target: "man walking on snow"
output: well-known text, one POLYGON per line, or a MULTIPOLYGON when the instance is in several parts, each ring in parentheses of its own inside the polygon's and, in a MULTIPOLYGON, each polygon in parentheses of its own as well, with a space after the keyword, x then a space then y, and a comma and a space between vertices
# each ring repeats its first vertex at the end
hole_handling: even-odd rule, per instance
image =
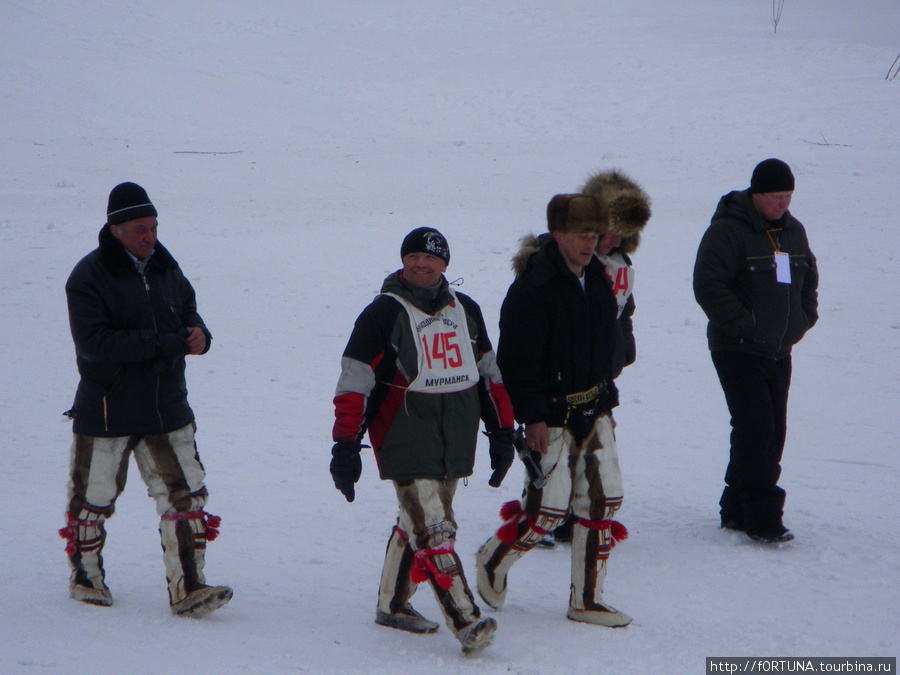
POLYGON ((116 500, 124 488, 129 458, 132 453, 151 496, 156 500, 171 609, 175 615, 198 618, 226 604, 232 597, 231 587, 206 585, 204 573, 206 543, 216 537, 219 519, 204 510, 208 495, 204 482, 205 473, 196 449, 194 415, 187 401, 184 356, 206 354, 212 338, 197 311, 194 290, 171 254, 157 240, 157 212, 142 186, 123 182, 110 192, 106 222, 99 234, 99 247, 78 262, 66 284, 70 326, 75 346, 80 380, 71 411, 74 435, 68 491, 68 525, 59 532, 68 542, 71 597, 89 604, 111 606, 114 600, 105 580, 102 552, 106 537, 105 520, 113 515, 116 500))
POLYGON ((526 440, 546 482, 528 481, 521 502, 507 502, 500 511, 506 523, 479 551, 476 558, 478 592, 487 604, 499 610, 506 600, 508 575, 512 565, 573 512, 577 519, 572 536, 571 589, 567 616, 570 620, 612 627, 628 626, 632 618, 606 604, 602 598, 607 561, 615 540, 625 538, 624 527, 612 520, 622 502, 623 494, 611 410, 619 403, 614 379, 622 363, 622 333, 617 328, 618 304, 602 262, 594 255, 599 239, 608 230, 609 212, 605 199, 595 196, 568 194, 555 196, 547 207, 548 227, 553 240, 534 253, 527 237, 513 265, 517 275, 501 308, 498 362, 518 421, 525 425, 526 440))
POLYGON ((787 401, 792 369, 791 349, 817 321, 817 266, 803 226, 788 210, 796 182, 788 164, 772 157, 759 163, 753 171, 750 188, 723 196, 699 245, 692 284, 696 298, 709 320, 707 335, 712 358, 724 392, 732 424, 730 456, 720 503, 721 527, 744 532, 752 539, 765 543, 784 543, 795 538, 782 522, 785 491, 777 485, 786 434, 787 401))
POLYGON ((513 461, 512 413, 479 307, 471 298, 452 289, 443 274, 451 257, 446 239, 435 228, 423 227, 408 233, 401 246, 402 268, 385 279, 381 294, 359 315, 342 358, 342 370, 336 391, 331 470, 335 485, 351 503, 361 471, 361 440, 368 431, 382 479, 393 481, 400 506, 399 518, 387 544, 375 620, 380 625, 416 633, 432 633, 439 627, 412 608, 410 601, 418 582, 430 583, 449 627, 467 653, 478 650, 490 643, 497 628, 493 618, 482 618, 467 583, 455 547, 457 529, 452 504, 458 481, 472 474, 480 417, 488 430, 493 473, 489 483, 497 488, 513 461))

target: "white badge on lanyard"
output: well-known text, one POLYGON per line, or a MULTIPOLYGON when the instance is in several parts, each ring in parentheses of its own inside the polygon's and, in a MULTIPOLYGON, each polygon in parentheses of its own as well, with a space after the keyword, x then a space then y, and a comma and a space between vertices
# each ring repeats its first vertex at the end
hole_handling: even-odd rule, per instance
POLYGON ((776 251, 774 255, 774 259, 776 270, 776 279, 778 283, 786 284, 790 284, 791 282, 790 257, 788 253, 776 251))

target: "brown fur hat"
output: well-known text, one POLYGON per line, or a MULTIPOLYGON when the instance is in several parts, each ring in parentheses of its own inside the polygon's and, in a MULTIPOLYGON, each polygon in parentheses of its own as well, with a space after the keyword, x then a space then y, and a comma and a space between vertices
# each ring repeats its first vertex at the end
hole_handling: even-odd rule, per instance
POLYGON ((581 189, 581 194, 604 198, 609 206, 609 232, 620 235, 623 239, 619 249, 626 254, 632 254, 638 247, 641 233, 651 215, 650 198, 639 185, 621 171, 614 169, 594 173, 581 189))
POLYGON ((569 194, 558 194, 551 199, 547 207, 548 231, 571 232, 596 232, 602 236, 609 226, 609 210, 605 200, 602 195, 569 194))

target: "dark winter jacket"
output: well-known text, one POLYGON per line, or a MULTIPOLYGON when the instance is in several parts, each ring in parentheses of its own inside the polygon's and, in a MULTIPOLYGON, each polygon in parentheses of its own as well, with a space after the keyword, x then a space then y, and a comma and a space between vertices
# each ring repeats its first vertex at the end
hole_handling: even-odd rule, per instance
MULTIPOLYGON (((617 338, 617 342, 621 344, 622 348, 616 350, 613 367, 614 379, 618 377, 626 366, 633 364, 636 359, 636 343, 633 331, 633 316, 636 306, 631 288, 620 289, 619 284, 623 283, 627 284, 627 273, 624 281, 613 278, 611 268, 605 267, 606 272, 612 284, 613 291, 620 309, 616 323, 616 329, 620 334, 617 338), (619 296, 620 292, 627 296, 623 302, 619 296)), ((554 241, 549 232, 536 236, 531 235, 523 238, 520 242, 520 248, 514 260, 514 269, 519 273, 526 268, 528 259, 542 247, 554 241)), ((629 268, 633 265, 630 257, 622 252, 622 246, 610 251, 608 258, 619 257, 629 268)), ((634 234, 630 242, 636 246, 638 234, 634 234)), ((606 266, 606 259, 598 257, 599 260, 606 266)))
POLYGON ((188 403, 185 379, 185 354, 190 350, 186 340, 188 327, 201 327, 207 335, 207 350, 211 337, 197 311, 194 290, 169 252, 158 242, 142 276, 137 270, 133 260, 105 225, 99 235, 99 248, 84 257, 74 268, 66 284, 70 326, 75 345, 80 380, 71 412, 74 433, 88 436, 111 437, 167 433, 193 422, 194 416, 188 403))
POLYGON ((367 431, 374 450, 382 479, 405 480, 419 478, 454 479, 472 475, 480 418, 489 431, 513 426, 512 409, 503 385, 479 306, 465 294, 452 292, 444 278, 439 289, 420 289, 406 284, 399 270, 385 280, 381 293, 358 317, 342 358, 342 370, 334 401, 336 419, 333 432, 333 440, 361 440, 367 431), (402 297, 427 314, 434 316, 453 303, 460 303, 464 309, 472 345, 456 345, 471 349, 478 366, 479 381, 467 389, 450 393, 427 393, 406 388, 418 377, 418 337, 414 335, 408 312, 398 300, 387 293, 402 297))
POLYGON ((711 351, 736 351, 774 359, 788 356, 792 348, 817 321, 817 292, 818 276, 815 257, 811 251, 803 225, 787 211, 777 223, 768 222, 754 207, 749 190, 732 192, 722 197, 708 229, 701 240, 694 269, 693 286, 696 299, 708 317, 708 343, 711 351), (790 255, 790 284, 777 282, 774 254, 776 248, 790 255))
POLYGON ((585 269, 585 289, 566 265, 556 243, 551 241, 532 254, 533 237, 523 239, 523 249, 513 263, 518 276, 509 289, 501 309, 498 363, 518 421, 527 424, 544 421, 548 426, 564 427, 567 413, 566 396, 601 386, 602 392, 598 408, 608 412, 619 403, 614 381, 624 361, 621 334, 616 328, 617 303, 603 265, 595 256, 585 269))

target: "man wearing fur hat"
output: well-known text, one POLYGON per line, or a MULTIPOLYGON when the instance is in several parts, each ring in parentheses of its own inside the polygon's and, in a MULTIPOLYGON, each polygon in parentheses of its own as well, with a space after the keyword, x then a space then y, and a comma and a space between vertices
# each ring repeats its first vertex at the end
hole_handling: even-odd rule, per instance
POLYGON ((787 163, 773 158, 760 162, 753 171, 750 188, 723 195, 701 241, 696 258, 693 281, 695 297, 709 319, 707 334, 713 362, 726 398, 732 425, 730 459, 725 476, 725 487, 720 500, 721 527, 745 532, 752 539, 767 543, 783 543, 795 538, 782 522, 785 493, 778 483, 786 432, 787 400, 792 368, 791 349, 817 321, 817 266, 803 226, 788 210, 796 181, 787 163))
MULTIPOLYGON (((615 367, 616 378, 624 367, 632 364, 636 359, 636 344, 634 336, 632 319, 635 309, 634 291, 635 273, 630 256, 637 250, 642 232, 651 215, 650 198, 641 187, 621 171, 613 169, 598 172, 591 176, 581 190, 582 194, 601 197, 608 203, 610 214, 608 231, 600 238, 595 251, 612 283, 618 306, 617 328, 621 332, 624 348, 620 353, 624 361, 615 367)), ((554 541, 571 542, 572 531, 576 518, 571 514, 568 519, 540 542, 543 547, 553 548, 554 541)))
POLYGON ((216 536, 219 519, 204 510, 208 495, 194 437, 194 416, 186 397, 185 356, 207 353, 212 338, 197 310, 194 290, 171 254, 157 241, 157 212, 142 186, 123 182, 110 192, 106 222, 99 234, 99 247, 77 263, 66 284, 70 326, 75 345, 80 380, 69 416, 74 420, 68 497, 68 525, 59 532, 68 542, 66 549, 71 569, 70 597, 94 605, 111 606, 114 600, 105 580, 102 552, 106 537, 105 520, 113 515, 116 500, 124 488, 129 458, 132 453, 157 507, 171 610, 175 615, 199 618, 229 602, 233 589, 204 583, 205 544, 216 536))
POLYGON ((602 596, 607 560, 614 541, 627 535, 622 525, 612 520, 622 502, 623 491, 613 428, 612 409, 619 403, 614 379, 624 345, 616 325, 618 309, 612 284, 594 250, 609 224, 609 207, 602 197, 573 194, 556 195, 547 206, 548 228, 553 240, 541 247, 534 236, 525 238, 513 265, 517 275, 501 307, 498 360, 517 420, 525 425, 525 440, 542 474, 540 482, 528 480, 522 500, 504 504, 500 516, 507 523, 481 547, 476 557, 478 592, 487 604, 499 610, 506 600, 508 575, 512 565, 571 513, 577 517, 572 539, 571 587, 568 619, 611 627, 627 626, 632 619, 605 603, 602 596))
POLYGON ((601 197, 608 203, 610 212, 609 228, 598 243, 596 254, 605 266, 607 274, 612 282, 618 305, 618 326, 622 332, 625 346, 623 367, 630 365, 636 360, 636 346, 633 332, 632 317, 636 308, 633 293, 635 274, 630 256, 637 250, 642 232, 651 215, 649 197, 641 187, 621 171, 612 170, 599 172, 592 176, 581 190, 582 194, 601 197))
POLYGON ((439 626, 418 613, 409 603, 419 582, 431 585, 449 627, 467 653, 479 650, 491 642, 497 622, 482 617, 467 583, 455 547, 457 527, 451 505, 459 479, 472 475, 480 418, 486 424, 493 472, 488 484, 498 487, 513 461, 512 413, 479 306, 468 296, 455 291, 443 276, 451 257, 446 239, 435 228, 423 227, 408 233, 400 248, 402 268, 385 279, 381 294, 359 315, 342 358, 342 371, 336 390, 331 472, 335 485, 351 503, 361 474, 361 440, 368 431, 382 480, 393 480, 401 510, 387 546, 379 591, 375 623, 414 633, 433 633, 439 626))

